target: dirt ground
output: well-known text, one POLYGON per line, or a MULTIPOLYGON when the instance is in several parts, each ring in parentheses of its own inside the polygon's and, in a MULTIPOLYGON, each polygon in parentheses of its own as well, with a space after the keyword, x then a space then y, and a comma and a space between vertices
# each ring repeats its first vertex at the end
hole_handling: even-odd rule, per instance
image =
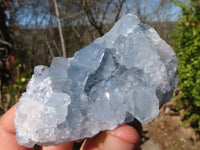
POLYGON ((183 113, 182 111, 178 112, 172 111, 174 110, 170 108, 174 106, 174 102, 172 101, 163 107, 160 111, 159 116, 149 123, 147 124, 143 124, 143 133, 142 144, 140 150, 200 150, 200 140, 199 135, 196 135, 194 131, 189 125, 183 126, 183 122, 181 120, 182 116, 183 118, 183 113))

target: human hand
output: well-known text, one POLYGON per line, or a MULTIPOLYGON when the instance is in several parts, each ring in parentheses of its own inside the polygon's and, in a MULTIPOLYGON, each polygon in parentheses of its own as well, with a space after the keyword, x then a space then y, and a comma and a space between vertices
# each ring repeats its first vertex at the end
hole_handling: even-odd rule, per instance
MULTIPOLYGON (((103 131, 101 132, 97 135, 92 138, 89 138, 84 141, 80 149, 81 150, 137 150, 139 147, 141 138, 140 135, 142 128, 141 129, 141 124, 137 122, 134 122, 130 124, 132 125, 122 125, 111 131, 103 131)), ((27 148, 22 146, 17 143, 15 136, 15 132, 14 119, 15 115, 14 115, 17 104, 15 104, 12 108, 3 115, 0 120, 0 150, 33 150, 33 148, 27 148)), ((42 150, 72 150, 73 145, 73 141, 68 143, 62 144, 57 146, 41 147, 42 150)))

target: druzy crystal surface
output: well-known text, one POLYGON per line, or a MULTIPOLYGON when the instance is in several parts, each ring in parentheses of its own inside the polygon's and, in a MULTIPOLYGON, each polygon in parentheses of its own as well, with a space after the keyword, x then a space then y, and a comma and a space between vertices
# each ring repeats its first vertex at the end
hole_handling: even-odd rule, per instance
POLYGON ((92 43, 75 53, 74 57, 68 58, 57 57, 53 59, 50 67, 40 65, 34 68, 34 74, 28 84, 26 92, 22 94, 17 108, 15 120, 16 136, 19 144, 30 147, 35 144, 44 145, 52 145, 93 136, 102 130, 111 130, 121 124, 133 121, 135 118, 143 123, 147 123, 158 115, 159 108, 170 99, 177 82, 177 76, 176 72, 177 66, 177 59, 173 50, 166 42, 161 39, 154 29, 145 24, 140 23, 139 19, 134 14, 127 14, 120 19, 109 32, 102 37, 97 39, 92 43))

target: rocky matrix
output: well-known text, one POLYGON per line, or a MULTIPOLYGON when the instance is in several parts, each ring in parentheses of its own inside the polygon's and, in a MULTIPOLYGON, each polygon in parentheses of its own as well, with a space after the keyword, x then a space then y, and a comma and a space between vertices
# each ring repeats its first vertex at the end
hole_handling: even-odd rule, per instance
POLYGON ((102 37, 97 39, 92 43, 75 53, 74 57, 68 58, 57 57, 53 59, 49 68, 41 65, 34 68, 34 74, 28 84, 26 92, 21 95, 15 116, 16 137, 19 144, 31 147, 35 144, 44 145, 52 145, 93 136, 102 130, 111 130, 120 125, 134 120, 134 118, 143 123, 147 123, 158 115, 159 108, 171 98, 175 87, 177 83, 177 59, 173 50, 166 42, 161 39, 154 29, 145 24, 140 23, 139 19, 134 14, 127 14, 120 19, 109 32, 102 37))

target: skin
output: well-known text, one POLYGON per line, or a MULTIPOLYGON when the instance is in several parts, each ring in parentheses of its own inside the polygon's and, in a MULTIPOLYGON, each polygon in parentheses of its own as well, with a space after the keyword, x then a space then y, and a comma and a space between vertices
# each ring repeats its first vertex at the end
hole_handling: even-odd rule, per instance
MULTIPOLYGON (((128 125, 122 125, 111 131, 103 131, 101 132, 97 135, 92 138, 85 139, 80 149, 81 150, 136 150, 138 149, 140 145, 141 135, 142 128, 140 123, 136 121, 128 125)), ((15 135, 14 116, 15 111, 17 104, 15 104, 12 108, 3 115, 0 120, 0 149, 3 150, 3 149, 8 150, 31 150, 34 148, 27 148, 18 144, 16 140, 15 135)), ((67 143, 55 146, 43 147, 39 147, 40 150, 72 150, 73 144, 73 142, 68 142, 70 143, 67 143)))

